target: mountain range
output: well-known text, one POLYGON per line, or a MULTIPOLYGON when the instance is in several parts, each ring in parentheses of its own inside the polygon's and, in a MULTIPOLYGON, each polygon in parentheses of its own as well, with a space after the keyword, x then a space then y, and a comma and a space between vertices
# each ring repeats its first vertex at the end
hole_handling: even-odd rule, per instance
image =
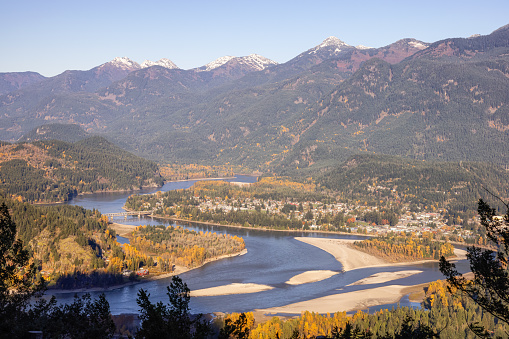
POLYGON ((486 161, 505 166, 509 161, 509 155, 505 150, 509 140, 509 26, 505 26, 488 35, 444 40, 428 44, 414 39, 403 39, 382 48, 353 47, 333 36, 281 65, 255 54, 245 57, 223 57, 199 68, 183 70, 167 59, 139 64, 126 58, 118 58, 87 71, 68 71, 51 78, 38 77, 36 73, 0 73, 0 140, 15 141, 34 128, 50 123, 79 124, 89 133, 105 135, 123 147, 145 157, 160 161, 202 162, 243 165, 252 169, 290 171, 297 169, 334 165, 359 152, 391 154, 422 160, 461 160, 486 161))

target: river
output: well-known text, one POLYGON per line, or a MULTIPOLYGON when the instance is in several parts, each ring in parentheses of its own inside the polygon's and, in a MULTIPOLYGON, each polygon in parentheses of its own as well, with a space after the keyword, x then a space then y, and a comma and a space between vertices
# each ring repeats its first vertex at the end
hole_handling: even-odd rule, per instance
MULTIPOLYGON (((246 245, 247 254, 213 262, 179 275, 191 290, 227 285, 233 283, 252 283, 270 285, 274 289, 257 293, 220 296, 194 297, 190 301, 191 313, 232 312, 242 312, 280 306, 333 294, 337 294, 339 289, 344 292, 395 284, 402 285, 414 285, 444 278, 438 269, 438 263, 429 263, 407 266, 365 268, 341 273, 324 280, 317 282, 299 285, 287 285, 285 282, 295 275, 312 270, 323 270, 342 271, 341 264, 331 255, 313 246, 297 241, 293 237, 322 237, 354 239, 361 238, 355 236, 297 232, 281 232, 252 230, 222 226, 178 224, 184 227, 198 231, 221 233, 226 233, 243 237, 246 245), (424 272, 409 277, 380 284, 346 286, 354 282, 380 272, 394 272, 404 270, 420 270, 424 272)), ((162 301, 168 303, 166 286, 171 282, 170 278, 117 288, 105 292, 113 314, 130 313, 138 313, 136 299, 138 290, 142 288, 148 291, 152 302, 162 301)), ((133 192, 123 193, 103 193, 83 195, 75 198, 69 204, 82 206, 89 209, 96 209, 103 213, 120 212, 127 198, 133 192)), ((196 180, 166 183, 162 188, 145 190, 136 192, 142 194, 192 187, 196 180)), ((121 223, 134 225, 155 224, 174 225, 174 223, 150 218, 133 218, 116 220, 121 223)), ((71 303, 74 293, 55 294, 59 302, 71 303)), ((248 176, 238 176, 230 181, 254 182, 257 178, 248 176)), ((466 271, 469 263, 464 260, 457 264, 460 271, 466 271)), ((400 306, 416 306, 404 298, 400 302, 400 306)), ((95 298, 100 292, 91 292, 95 298)))

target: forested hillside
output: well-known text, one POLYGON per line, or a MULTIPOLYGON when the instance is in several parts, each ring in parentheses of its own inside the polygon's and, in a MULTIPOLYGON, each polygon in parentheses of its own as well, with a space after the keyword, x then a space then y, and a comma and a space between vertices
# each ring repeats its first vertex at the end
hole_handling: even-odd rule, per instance
POLYGON ((78 206, 65 205, 51 206, 38 206, 0 196, 0 205, 5 203, 13 220, 17 227, 17 236, 28 250, 39 274, 50 283, 50 286, 68 289, 76 288, 103 287, 119 284, 135 279, 135 272, 143 266, 151 275, 174 271, 174 265, 192 268, 221 256, 238 254, 245 248, 244 239, 222 234, 195 232, 176 227, 152 226, 138 226, 130 236, 132 242, 121 245, 117 241, 115 232, 108 228, 108 218, 95 210, 91 211, 78 206), (131 276, 122 274, 125 269, 130 270, 131 276))
POLYGON ((7 195, 31 202, 55 202, 66 201, 80 193, 115 190, 129 190, 138 189, 144 186, 155 186, 162 185, 163 180, 159 174, 157 164, 129 153, 112 144, 102 137, 91 137, 74 143, 52 140, 36 141, 31 143, 11 144, 3 144, 0 148, 0 189, 7 195))
POLYGON ((86 138, 89 136, 87 132, 86 133, 80 125, 74 124, 62 124, 57 123, 53 124, 46 124, 39 127, 35 128, 22 136, 17 142, 31 142, 41 140, 58 140, 68 142, 76 142, 86 138))
POLYGON ((495 165, 471 162, 443 162, 410 160, 392 156, 364 154, 350 157, 347 161, 317 177, 317 181, 324 187, 341 193, 345 199, 355 200, 359 199, 368 202, 379 203, 383 201, 391 201, 405 204, 409 204, 411 210, 416 211, 421 209, 434 210, 445 208, 450 211, 455 212, 476 211, 478 198, 490 196, 487 190, 501 197, 509 197, 509 177, 507 171, 495 165))
POLYGON ((390 262, 398 262, 413 261, 427 259, 432 259, 439 260, 442 256, 446 258, 454 256, 454 248, 449 242, 439 242, 433 240, 431 234, 427 234, 421 238, 409 236, 397 236, 392 234, 375 238, 354 242, 352 246, 362 251, 384 259, 390 262))
MULTIPOLYGON (((10 199, 0 195, 0 204, 6 203, 13 220, 17 227, 17 236, 29 250, 40 274, 53 283, 58 283, 61 276, 67 274, 71 274, 76 272, 89 273, 106 267, 105 259, 108 246, 107 218, 103 218, 98 211, 90 211, 78 206, 63 205, 57 206, 37 206, 10 199)), ((107 285, 122 282, 122 277, 106 271, 101 271, 102 275, 101 282, 96 281, 96 285, 102 284, 107 285)))
POLYGON ((344 155, 366 151, 404 156, 417 159, 455 161, 464 160, 489 162, 505 166, 509 161, 504 149, 509 140, 508 130, 509 118, 506 104, 509 99, 507 95, 509 62, 506 55, 494 56, 481 55, 467 60, 457 60, 446 57, 429 60, 425 58, 407 60, 393 66, 380 60, 370 60, 350 78, 333 90, 305 113, 305 117, 294 127, 290 127, 290 132, 303 134, 283 163, 286 168, 305 167, 315 164, 325 165, 335 158, 344 159, 344 155))

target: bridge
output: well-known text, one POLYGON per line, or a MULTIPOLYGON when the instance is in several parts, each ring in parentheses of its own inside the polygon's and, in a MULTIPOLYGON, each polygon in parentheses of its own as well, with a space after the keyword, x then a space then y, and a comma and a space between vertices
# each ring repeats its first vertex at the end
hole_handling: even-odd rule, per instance
POLYGON ((143 216, 150 215, 153 213, 153 209, 152 211, 130 211, 114 213, 102 213, 102 215, 106 216, 109 218, 119 217, 136 216, 140 217, 143 216))

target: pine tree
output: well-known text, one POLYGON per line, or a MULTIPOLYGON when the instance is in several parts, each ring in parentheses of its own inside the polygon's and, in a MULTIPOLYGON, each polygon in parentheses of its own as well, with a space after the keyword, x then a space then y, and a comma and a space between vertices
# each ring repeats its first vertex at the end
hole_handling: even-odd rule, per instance
POLYGON ((177 276, 173 276, 171 285, 167 287, 169 300, 169 305, 164 305, 161 301, 156 304, 152 304, 149 299, 150 295, 143 289, 139 289, 137 302, 140 308, 140 312, 141 326, 136 335, 137 338, 170 338, 175 339, 206 338, 209 334, 211 329, 205 321, 203 321, 201 315, 192 320, 189 311, 190 291, 186 284, 177 276))
POLYGON ((36 277, 37 272, 34 264, 30 262, 29 252, 24 247, 20 239, 16 240, 16 224, 12 220, 6 205, 3 202, 0 208, 0 333, 10 333, 15 334, 18 330, 23 332, 23 325, 21 319, 23 319, 31 298, 39 292, 41 292, 44 286, 42 278, 38 280, 36 277))
MULTIPOLYGON (((478 211, 481 224, 486 230, 486 237, 497 247, 496 251, 474 247, 468 247, 467 254, 471 269, 474 276, 472 280, 467 279, 457 271, 455 265, 449 262, 443 256, 440 261, 440 270, 447 277, 447 281, 454 287, 464 292, 485 311, 495 316, 502 322, 509 324, 509 273, 508 269, 509 253, 509 206, 505 203, 506 213, 503 218, 496 215, 496 210, 480 199, 478 205, 478 211)), ((478 335, 483 337, 488 335, 481 324, 473 323, 468 326, 478 335)))

